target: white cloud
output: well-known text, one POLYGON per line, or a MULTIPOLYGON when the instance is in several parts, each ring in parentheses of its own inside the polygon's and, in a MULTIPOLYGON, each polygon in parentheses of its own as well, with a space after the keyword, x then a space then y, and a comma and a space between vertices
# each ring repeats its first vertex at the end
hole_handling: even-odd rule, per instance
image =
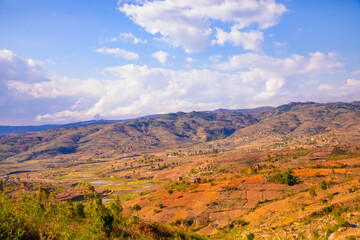
POLYGON ((259 32, 242 33, 237 30, 257 24, 258 29, 265 29, 277 24, 281 15, 287 10, 284 5, 275 3, 275 0, 265 0, 261 1, 253 0, 213 0, 209 1, 177 0, 164 1, 156 0, 154 1, 147 1, 142 4, 122 4, 118 9, 125 14, 137 24, 143 27, 148 32, 154 34, 160 33, 165 38, 169 39, 174 46, 182 46, 186 52, 198 52, 204 49, 210 42, 210 37, 213 32, 212 22, 217 21, 232 23, 234 29, 226 37, 223 31, 218 28, 218 41, 229 41, 240 46, 246 47, 246 49, 254 49, 259 47, 258 43, 262 36, 259 32), (251 39, 256 42, 250 43, 251 39))
POLYGON ((253 53, 248 53, 237 55, 231 56, 228 61, 216 64, 215 67, 222 70, 232 70, 248 68, 257 68, 261 69, 265 71, 276 73, 286 76, 301 74, 311 74, 330 73, 334 73, 342 69, 343 64, 337 60, 337 55, 333 53, 326 54, 319 52, 309 53, 308 59, 303 56, 299 55, 293 55, 288 58, 275 58, 270 56, 257 54, 253 53))
POLYGON ((24 60, 19 57, 11 51, 6 49, 2 49, 4 50, 0 50, 0 82, 4 82, 14 80, 19 80, 32 83, 35 82, 46 81, 47 79, 44 73, 43 67, 43 62, 30 59, 24 60))
MULTIPOLYGON (((40 115, 38 110, 37 120, 42 123, 47 122, 66 122, 92 119, 97 117, 102 118, 124 119, 149 114, 182 111, 205 110, 220 108, 238 108, 246 106, 275 105, 296 99, 304 101, 324 97, 332 100, 345 95, 356 96, 360 81, 355 79, 348 79, 344 88, 340 88, 336 91, 320 91, 337 89, 323 80, 317 90, 313 85, 299 84, 295 79, 301 76, 307 81, 315 75, 325 73, 334 73, 341 69, 342 64, 338 61, 335 54, 312 53, 307 57, 296 55, 286 58, 277 58, 251 53, 232 56, 227 62, 217 63, 215 67, 233 70, 229 73, 213 70, 173 70, 162 68, 154 68, 144 65, 127 65, 105 68, 103 78, 111 75, 110 80, 90 78, 84 80, 53 75, 44 77, 41 81, 27 81, 34 78, 35 74, 28 78, 19 77, 12 80, 4 81, 3 85, 19 96, 26 97, 27 101, 31 98, 43 107, 40 115), (46 107, 49 102, 66 102, 67 104, 58 104, 54 107, 46 107)), ((7 64, 21 73, 28 73, 27 69, 38 69, 41 63, 33 60, 22 60, 10 51, 2 51, 0 57, 0 61, 7 64)), ((162 54, 166 57, 162 60, 165 64, 169 54, 162 54)), ((215 56, 214 59, 218 59, 222 56, 215 56)), ((40 70, 40 75, 44 75, 40 70)))
POLYGON ((218 63, 222 57, 222 55, 220 54, 218 55, 214 55, 209 57, 209 60, 214 63, 218 63))
POLYGON ((259 78, 267 78, 260 81, 255 85, 252 81, 250 84, 243 80, 245 74, 226 74, 215 71, 203 70, 198 70, 178 71, 161 68, 151 68, 147 66, 129 65, 106 68, 105 71, 117 77, 117 80, 107 81, 101 81, 93 79, 92 85, 94 90, 89 92, 84 86, 90 84, 79 81, 69 81, 61 85, 55 78, 50 87, 43 90, 33 90, 38 88, 43 89, 41 85, 26 86, 26 91, 16 85, 17 90, 34 96, 51 97, 44 92, 48 92, 57 93, 53 96, 62 93, 64 97, 69 95, 70 85, 73 89, 71 95, 81 96, 81 100, 77 100, 71 108, 52 114, 42 114, 37 117, 37 121, 76 121, 80 120, 91 119, 97 116, 103 118, 124 118, 155 113, 162 113, 178 111, 180 110, 185 111, 213 109, 221 107, 234 107, 249 100, 254 101, 254 93, 259 101, 263 100, 261 94, 271 96, 282 86, 282 79, 277 79, 266 73, 262 76, 254 72, 254 76, 259 78), (87 99, 97 99, 91 107, 84 109, 77 109, 78 102, 82 103, 87 99), (258 87, 259 91, 255 92, 254 87, 258 87), (56 89, 61 87, 63 90, 56 89))
POLYGON ((0 51, 0 59, 1 61, 5 61, 12 62, 16 56, 11 50, 3 49, 1 50, 0 51))
POLYGON ((217 44, 224 45, 225 42, 231 42, 233 45, 237 46, 241 46, 243 49, 248 50, 253 50, 257 51, 261 50, 263 41, 263 32, 259 31, 242 32, 237 29, 233 27, 229 33, 224 31, 220 28, 216 28, 217 32, 215 36, 216 40, 212 40, 212 45, 217 44))
POLYGON ((192 63, 196 61, 196 60, 190 57, 187 57, 186 60, 188 63, 192 63))
POLYGON ((347 81, 346 86, 350 87, 355 86, 360 86, 360 80, 352 79, 347 79, 347 81))
POLYGON ((145 40, 136 37, 131 33, 120 33, 118 37, 113 37, 105 40, 102 42, 116 42, 121 41, 132 42, 134 44, 145 44, 147 43, 147 39, 143 39, 145 40))
POLYGON ((274 41, 273 45, 274 45, 275 52, 276 54, 280 54, 284 52, 285 48, 287 45, 287 43, 285 42, 280 42, 274 41))
POLYGON ((154 53, 151 55, 161 63, 164 64, 167 62, 169 55, 167 52, 161 51, 159 51, 154 53))
POLYGON ((99 97, 103 95, 106 91, 103 83, 93 78, 83 80, 65 77, 60 77, 55 75, 48 77, 49 81, 46 81, 34 83, 30 83, 22 81, 8 81, 7 85, 9 89, 13 89, 22 94, 30 95, 35 98, 54 98, 68 96, 76 97, 80 96, 87 97, 99 97))
POLYGON ((102 47, 104 48, 99 48, 95 50, 97 52, 102 54, 115 55, 116 57, 120 57, 124 58, 128 60, 135 60, 139 59, 139 55, 136 53, 122 49, 118 48, 110 48, 102 47))
POLYGON ((320 90, 331 90, 335 88, 335 86, 327 84, 320 84, 318 88, 320 90))
POLYGON ((337 60, 337 54, 332 52, 326 54, 319 52, 315 52, 313 53, 309 53, 310 58, 309 59, 308 63, 306 65, 306 69, 304 69, 305 74, 306 73, 334 73, 338 71, 343 67, 343 64, 337 60))
MULTIPOLYGON (((26 83, 18 81, 8 82, 10 88, 24 94, 46 101, 50 98, 54 99, 69 98, 74 99, 72 105, 54 113, 48 112, 37 116, 37 120, 41 122, 64 122, 86 120, 96 118, 110 118, 121 119, 156 113, 163 113, 181 111, 206 110, 220 108, 236 108, 257 105, 277 105, 295 99, 299 99, 303 101, 312 100, 315 95, 319 100, 320 97, 335 98, 334 94, 328 97, 329 91, 318 91, 322 90, 334 90, 334 86, 324 83, 316 89, 312 85, 308 86, 304 85, 300 91, 296 82, 292 82, 292 76, 298 76, 304 73, 292 66, 290 59, 284 59, 278 63, 287 69, 279 72, 257 67, 230 73, 224 73, 213 70, 173 70, 162 68, 154 68, 144 65, 126 65, 106 68, 104 77, 111 73, 113 80, 102 80, 94 79, 80 80, 54 76, 49 78, 51 82, 33 83, 26 83), (295 75, 289 73, 294 69, 295 75)), ((340 89, 338 94, 354 93, 354 87, 345 89, 340 89)), ((292 61, 298 60, 310 62, 296 56, 292 61)), ((358 84, 357 80, 349 80, 349 84, 358 84)), ((296 65, 301 67, 306 65, 296 65)))

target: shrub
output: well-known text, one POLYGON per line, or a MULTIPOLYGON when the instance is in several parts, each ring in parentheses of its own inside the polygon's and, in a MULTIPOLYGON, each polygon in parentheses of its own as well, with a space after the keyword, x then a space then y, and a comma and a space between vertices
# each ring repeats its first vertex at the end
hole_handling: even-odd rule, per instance
POLYGON ((346 154, 346 151, 343 150, 339 147, 337 146, 333 148, 331 155, 335 156, 344 155, 346 154))
POLYGON ((134 204, 131 208, 132 210, 139 211, 141 210, 141 206, 137 204, 135 206, 134 204))
POLYGON ((312 197, 316 197, 317 196, 316 192, 314 188, 310 188, 309 191, 310 196, 312 197))
POLYGON ((283 182, 281 182, 290 186, 295 185, 297 182, 298 184, 298 179, 292 175, 291 176, 290 172, 285 172, 283 175, 283 182))
POLYGON ((328 187, 326 182, 324 181, 322 181, 321 184, 321 188, 322 190, 326 190, 328 187))
POLYGON ((256 236, 252 233, 250 233, 246 235, 247 239, 248 240, 253 240, 255 237, 256 236))
POLYGON ((248 223, 242 218, 238 219, 234 222, 242 226, 244 226, 248 223))
POLYGON ((55 150, 59 152, 59 153, 66 154, 76 153, 77 148, 75 147, 60 147, 55 150))
POLYGON ((271 175, 268 176, 268 181, 273 182, 279 183, 286 184, 290 186, 292 186, 298 183, 299 181, 299 179, 291 174, 291 170, 287 170, 284 174, 278 173, 271 175))

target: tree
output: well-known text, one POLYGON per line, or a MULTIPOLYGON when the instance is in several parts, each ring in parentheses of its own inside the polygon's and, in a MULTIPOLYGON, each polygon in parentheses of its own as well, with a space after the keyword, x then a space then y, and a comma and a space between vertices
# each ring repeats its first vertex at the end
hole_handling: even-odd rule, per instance
POLYGON ((284 178, 282 179, 283 183, 288 185, 291 186, 295 185, 298 181, 297 178, 296 178, 287 171, 287 172, 284 173, 282 177, 284 178))
POLYGON ((117 216, 122 217, 122 213, 123 207, 122 209, 121 201, 119 195, 116 195, 116 197, 114 201, 110 203, 110 208, 114 216, 117 217, 117 216))
POLYGON ((111 234, 113 227, 114 217, 111 213, 109 209, 108 209, 102 204, 102 200, 100 195, 95 191, 94 196, 93 205, 92 203, 93 217, 95 226, 99 227, 103 233, 105 233, 108 238, 111 234))
POLYGON ((138 216, 138 212, 142 209, 140 205, 136 204, 132 206, 131 209, 136 211, 137 213, 138 216))

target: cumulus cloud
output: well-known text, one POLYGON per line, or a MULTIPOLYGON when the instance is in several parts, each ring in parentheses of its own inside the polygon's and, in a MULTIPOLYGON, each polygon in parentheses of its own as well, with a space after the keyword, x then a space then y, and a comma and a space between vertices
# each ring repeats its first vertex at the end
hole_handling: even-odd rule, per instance
POLYGON ((352 78, 348 78, 346 82, 346 84, 339 88, 342 90, 346 90, 348 92, 353 91, 358 92, 360 89, 360 80, 359 80, 352 78))
POLYGON ((236 46, 241 46, 243 49, 248 50, 253 50, 257 51, 261 50, 263 41, 263 32, 260 31, 242 32, 235 28, 231 28, 231 32, 226 32, 219 28, 216 28, 217 32, 215 36, 216 40, 212 40, 212 45, 217 44, 224 45, 225 42, 229 42, 236 46))
MULTIPOLYGON (((288 58, 275 58, 270 56, 253 53, 248 53, 231 56, 228 61, 215 64, 215 68, 222 70, 239 70, 238 74, 242 75, 242 81, 250 85, 253 84, 265 83, 265 91, 264 91, 256 96, 261 98, 274 96, 275 93, 286 84, 291 84, 289 79, 301 76, 309 76, 319 74, 331 74, 342 70, 343 64, 337 60, 336 54, 332 53, 325 54, 320 52, 310 53, 309 54, 308 58, 300 55, 293 55, 288 58)), ((329 86, 319 86, 319 90, 329 89, 329 86)))
POLYGON ((30 83, 42 81, 46 81, 47 79, 42 68, 43 62, 30 59, 25 60, 19 57, 11 51, 6 49, 2 49, 4 50, 0 50, 0 82, 4 82, 14 80, 19 80, 30 83))
POLYGON ((202 50, 211 42, 210 38, 214 30, 212 24, 215 21, 228 22, 234 25, 230 33, 226 33, 217 27, 217 40, 213 43, 219 43, 228 41, 248 49, 258 49, 262 38, 262 33, 258 31, 250 32, 240 32, 239 30, 256 23, 258 29, 265 29, 277 24, 282 14, 287 11, 284 5, 276 3, 274 0, 265 0, 261 1, 253 0, 223 0, 201 1, 184 0, 180 1, 173 0, 165 1, 156 0, 154 1, 147 1, 141 4, 137 4, 121 3, 118 9, 131 19, 137 24, 143 27, 148 32, 154 34, 158 33, 168 40, 175 46, 182 46, 186 52, 198 52, 202 50))
POLYGON ((276 73, 286 76, 300 74, 311 74, 330 73, 334 73, 342 69, 343 65, 340 61, 338 61, 336 53, 330 53, 326 54, 319 52, 309 53, 308 59, 300 55, 295 55, 295 54, 288 58, 275 58, 270 56, 253 53, 248 53, 237 55, 231 56, 228 61, 219 63, 215 65, 215 68, 223 70, 234 70, 248 68, 257 68, 261 69, 265 71, 276 73))
POLYGON ((159 51, 154 53, 151 55, 161 63, 164 64, 167 62, 169 55, 167 52, 161 51, 159 51))
MULTIPOLYGON (((298 91, 299 86, 293 79, 302 75, 306 78, 321 73, 333 73, 341 69, 342 65, 333 54, 313 53, 306 57, 297 55, 286 58, 277 58, 251 53, 247 53, 230 57, 229 61, 215 64, 216 67, 233 70, 229 72, 222 72, 218 70, 175 70, 130 64, 121 66, 109 67, 104 70, 104 78, 110 76, 108 80, 91 78, 83 80, 53 75, 40 82, 34 82, 23 80, 9 80, 5 82, 7 88, 31 99, 35 99, 41 105, 46 106, 49 101, 67 102, 67 105, 57 106, 55 111, 49 108, 38 112, 36 119, 41 122, 65 122, 103 118, 124 119, 149 114, 182 111, 205 110, 220 108, 238 108, 246 106, 273 105, 281 104, 297 97, 303 100, 312 100, 311 96, 331 93, 335 91, 318 91, 336 89, 323 80, 317 89, 303 83, 303 91, 298 91), (299 96, 299 92, 308 96, 299 96)), ((347 93, 355 94, 360 80, 348 79, 346 84, 350 86, 339 91, 343 95, 347 93)), ((12 61, 13 54, 4 54, 3 58, 12 61)), ((36 64, 36 60, 29 65, 36 64)), ((21 67, 28 68, 28 64, 21 67)))
POLYGON ((55 75, 48 77, 49 81, 46 81, 34 83, 30 83, 22 81, 8 81, 7 85, 9 89, 13 89, 22 94, 26 94, 35 98, 54 98, 68 96, 77 97, 81 96, 86 97, 99 97, 103 95, 106 91, 105 87, 103 83, 93 78, 83 80, 65 77, 60 77, 55 75))
POLYGON ((95 50, 97 52, 102 54, 115 55, 116 57, 120 57, 124 58, 128 60, 135 60, 139 59, 139 55, 136 53, 122 49, 118 48, 110 48, 102 47, 104 48, 99 48, 95 50))
MULTIPOLYGON (((128 65, 106 68, 105 71, 115 76, 117 80, 103 82, 103 91, 99 92, 96 103, 89 108, 80 110, 70 109, 53 114, 38 115, 38 120, 73 118, 77 120, 91 119, 95 116, 106 118, 123 118, 156 113, 164 113, 168 112, 212 109, 222 107, 234 108, 247 102, 267 104, 270 102, 279 101, 278 96, 295 94, 293 90, 288 93, 283 89, 285 85, 293 85, 292 90, 296 84, 290 81, 289 77, 299 74, 312 74, 319 71, 313 68, 308 72, 306 66, 313 62, 300 56, 293 57, 289 59, 277 59, 277 63, 268 68, 265 62, 269 62, 268 58, 262 59, 255 55, 247 58, 253 59, 253 63, 258 67, 243 69, 233 73, 223 73, 218 71, 202 70, 173 70, 162 68, 152 68, 148 66, 128 65), (284 71, 278 71, 281 67, 284 71)), ((330 85, 322 84, 318 89, 323 90, 331 89, 330 85)), ((82 87, 74 87, 80 91, 82 87)), ((328 69, 328 65, 321 68, 328 69)))
POLYGON ((180 110, 187 111, 191 111, 195 109, 209 109, 221 107, 224 99, 228 100, 229 104, 237 104, 239 96, 246 96, 248 91, 246 87, 242 85, 241 78, 237 75, 227 74, 206 70, 175 71, 162 68, 151 68, 147 66, 129 65, 106 68, 105 71, 116 76, 119 79, 105 83, 106 91, 91 108, 83 110, 73 110, 71 109, 52 114, 39 115, 37 119, 42 121, 68 118, 79 120, 90 119, 95 116, 104 117, 129 117, 140 114, 161 113, 171 112, 180 110))

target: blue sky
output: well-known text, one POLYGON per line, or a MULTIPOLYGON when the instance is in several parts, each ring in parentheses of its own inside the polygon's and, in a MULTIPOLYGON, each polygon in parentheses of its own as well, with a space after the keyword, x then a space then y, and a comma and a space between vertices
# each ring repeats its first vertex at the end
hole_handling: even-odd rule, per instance
POLYGON ((94 119, 124 119, 151 114, 181 111, 210 110, 221 108, 249 108, 267 105, 275 106, 294 101, 314 101, 319 102, 360 100, 360 1, 249 0, 171 0, 159 1, 65 0, 0 0, 0 125, 17 125, 73 122, 94 119))

